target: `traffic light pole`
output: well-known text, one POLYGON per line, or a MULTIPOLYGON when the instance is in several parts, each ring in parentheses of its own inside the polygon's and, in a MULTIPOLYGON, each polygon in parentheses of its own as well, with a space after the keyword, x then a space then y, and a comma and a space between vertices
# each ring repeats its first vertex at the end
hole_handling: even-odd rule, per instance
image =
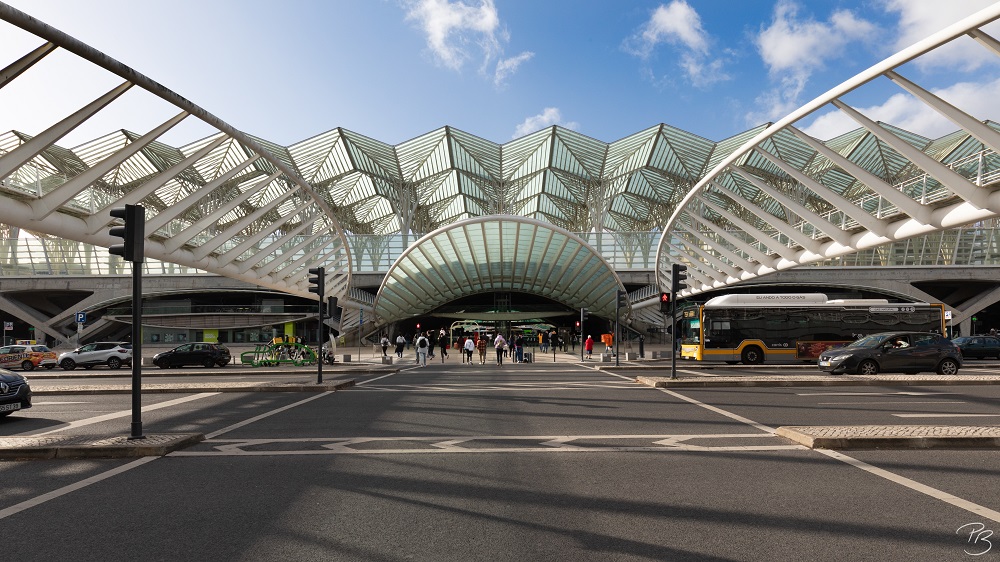
POLYGON ((676 347, 677 335, 673 333, 677 326, 676 317, 676 294, 673 294, 671 299, 670 322, 671 330, 670 334, 671 338, 671 374, 670 379, 677 379, 676 364, 677 351, 676 347))
POLYGON ((141 371, 142 355, 141 351, 142 337, 141 333, 142 313, 142 262, 132 262, 133 271, 132 296, 132 391, 131 395, 132 411, 131 432, 128 439, 144 439, 141 416, 141 371))

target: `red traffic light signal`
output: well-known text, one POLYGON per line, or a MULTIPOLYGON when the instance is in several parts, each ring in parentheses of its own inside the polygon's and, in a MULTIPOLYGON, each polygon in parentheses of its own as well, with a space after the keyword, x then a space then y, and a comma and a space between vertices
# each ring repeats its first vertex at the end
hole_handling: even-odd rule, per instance
POLYGON ((579 328, 581 324, 580 321, 576 321, 576 323, 575 323, 577 328, 579 328))
POLYGON ((417 323, 416 325, 416 329, 419 330, 421 326, 420 323, 417 323))
POLYGON ((659 300, 660 312, 664 313, 669 312, 670 304, 670 293, 666 292, 661 292, 659 300))

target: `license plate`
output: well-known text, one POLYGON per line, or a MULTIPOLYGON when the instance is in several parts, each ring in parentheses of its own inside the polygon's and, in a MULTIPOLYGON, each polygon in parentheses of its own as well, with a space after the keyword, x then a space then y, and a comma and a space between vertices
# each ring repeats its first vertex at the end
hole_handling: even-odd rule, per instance
POLYGON ((0 412, 21 410, 21 403, 12 403, 10 404, 0 405, 0 412))
POLYGON ((830 366, 831 362, 829 361, 819 361, 818 365, 821 366, 830 366))

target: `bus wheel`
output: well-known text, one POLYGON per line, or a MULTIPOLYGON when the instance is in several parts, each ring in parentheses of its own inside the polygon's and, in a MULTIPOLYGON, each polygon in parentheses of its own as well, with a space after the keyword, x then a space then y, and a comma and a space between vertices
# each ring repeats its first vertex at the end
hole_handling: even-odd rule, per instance
POLYGON ((752 365, 764 363, 764 355, 761 349, 756 346, 749 346, 742 351, 741 359, 743 364, 752 365))

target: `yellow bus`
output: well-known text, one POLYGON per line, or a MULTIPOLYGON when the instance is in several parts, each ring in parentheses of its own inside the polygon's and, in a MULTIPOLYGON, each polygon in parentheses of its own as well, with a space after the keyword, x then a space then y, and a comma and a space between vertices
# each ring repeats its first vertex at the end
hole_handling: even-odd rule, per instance
POLYGON ((815 361, 824 350, 843 346, 869 334, 897 330, 945 333, 945 306, 939 303, 891 303, 885 299, 849 299, 831 300, 821 293, 791 293, 787 294, 733 294, 713 298, 703 304, 691 305, 681 309, 676 335, 681 341, 681 359, 723 361, 730 363, 758 364, 765 362, 815 361))

